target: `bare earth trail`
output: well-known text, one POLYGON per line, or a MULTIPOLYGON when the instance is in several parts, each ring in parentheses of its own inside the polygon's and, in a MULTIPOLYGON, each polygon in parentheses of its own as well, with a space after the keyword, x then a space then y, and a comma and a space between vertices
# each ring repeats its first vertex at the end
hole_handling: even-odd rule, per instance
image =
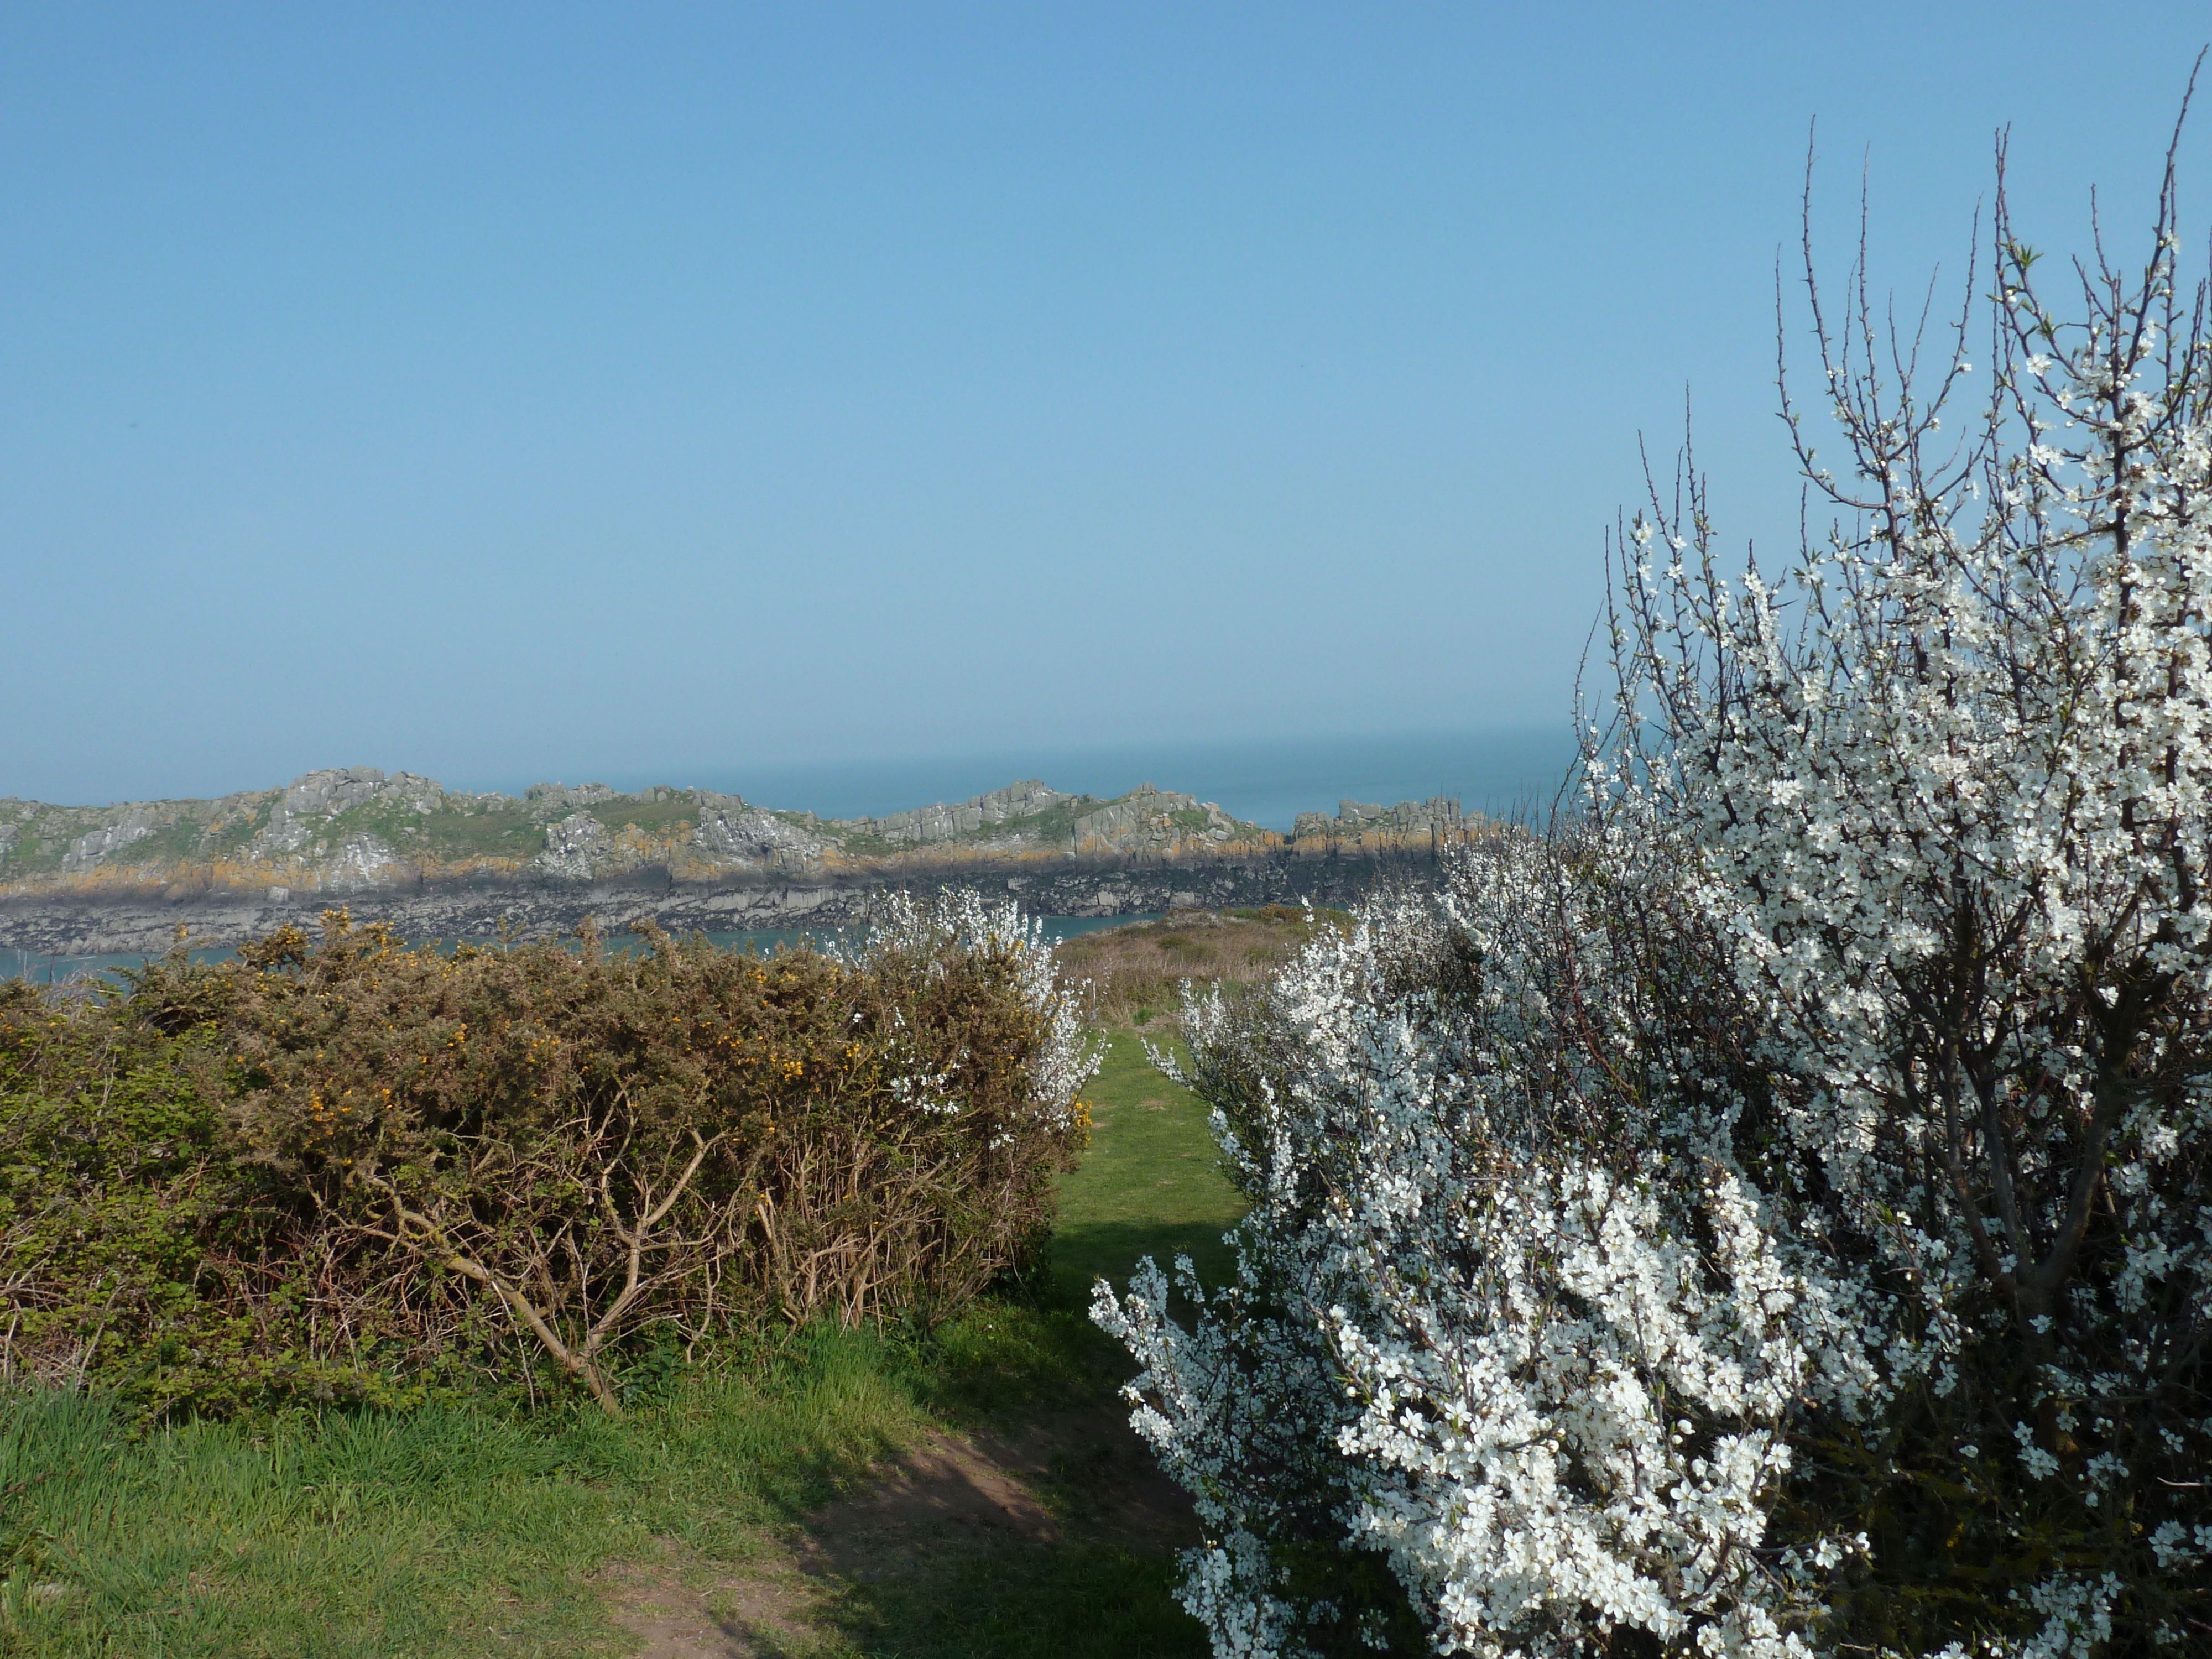
MULTIPOLYGON (((738 1561, 706 1561, 670 1540, 660 1560, 630 1563, 601 1575, 615 1620, 647 1659, 860 1659, 907 1651, 898 1627, 902 1608, 975 1605, 979 1617, 1017 1618, 1012 1607, 993 1605, 992 1583, 1060 1571, 1080 1578, 1091 1562, 1143 1558, 1160 1564, 1201 1536, 1187 1494, 1163 1474, 1109 1385, 1126 1372, 1115 1354, 1074 1402, 939 1426, 793 1527, 754 1536, 755 1552, 738 1561)), ((1054 1259, 1059 1297, 1080 1307, 1096 1275, 1122 1284, 1139 1256, 1192 1252, 1209 1280, 1227 1267, 1219 1236, 1242 1210, 1242 1200, 1216 1170, 1203 1106, 1152 1071, 1132 1031, 1118 1033, 1091 1095, 1095 1124, 1091 1150, 1064 1184, 1054 1259)), ((1155 1651, 1204 1651, 1197 1625, 1174 1613, 1190 1639, 1155 1651)), ((981 1630, 968 1649, 981 1658, 1001 1649, 981 1630)))
POLYGON ((951 1556, 1021 1546, 1051 1547, 1075 1538, 1139 1553, 1169 1553, 1200 1540, 1188 1497, 1163 1474, 1127 1422, 1127 1407, 1109 1401, 1060 1413, 1012 1434, 939 1432, 878 1469, 866 1486, 811 1516, 785 1536, 765 1541, 760 1556, 738 1565, 687 1571, 670 1562, 611 1573, 617 1623, 641 1641, 641 1659, 755 1659, 817 1650, 848 1589, 927 1575, 951 1556))

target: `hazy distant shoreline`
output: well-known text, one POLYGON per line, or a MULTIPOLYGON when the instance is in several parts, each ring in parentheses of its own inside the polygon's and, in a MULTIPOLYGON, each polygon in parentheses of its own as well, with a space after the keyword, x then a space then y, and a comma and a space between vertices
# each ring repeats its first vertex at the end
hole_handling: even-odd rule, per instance
MULTIPOLYGON (((1301 811, 1332 811, 1341 799, 1389 802, 1442 795, 1459 798, 1469 811, 1507 817, 1521 806, 1547 807, 1573 757, 1573 734, 1564 720, 1483 728, 1358 735, 1072 746, 1012 746, 955 754, 743 765, 631 763, 589 767, 568 763, 541 769, 547 775, 594 777, 627 793, 674 781, 830 819, 889 815, 922 802, 961 800, 1027 775, 1110 799, 1146 779, 1157 779, 1218 804, 1234 817, 1284 833, 1301 811)), ((180 776, 128 792, 33 787, 21 779, 0 777, 0 793, 107 802, 202 793, 221 779, 180 776)), ((538 773, 476 777, 474 787, 520 794, 538 773)), ((410 761, 436 774, 440 766, 417 757, 410 761)))
POLYGON ((605 927, 648 921, 673 931, 738 932, 856 921, 890 887, 928 892, 958 884, 1018 897, 1032 914, 1097 916, 1311 899, 1345 902, 1385 877, 1422 878, 1453 848, 1486 832, 1487 819, 1447 794, 1385 803, 1340 797, 1335 811, 1300 810, 1285 833, 1233 814, 1212 799, 1146 782, 1109 799, 1023 778, 969 798, 854 818, 763 805, 735 794, 663 784, 625 793, 602 783, 537 783, 520 794, 455 791, 423 775, 353 766, 307 773, 284 785, 216 797, 74 807, 0 799, 0 947, 56 957, 159 951, 183 928, 202 944, 224 945, 342 907, 416 939, 563 933, 593 917, 605 927))

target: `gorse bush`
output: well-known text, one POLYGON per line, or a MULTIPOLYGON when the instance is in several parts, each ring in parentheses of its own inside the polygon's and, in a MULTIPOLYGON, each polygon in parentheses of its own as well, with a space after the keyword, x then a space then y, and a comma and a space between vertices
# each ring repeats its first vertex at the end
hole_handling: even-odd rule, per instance
POLYGON ((1851 478, 1828 473, 1790 410, 1805 477, 1838 512, 1784 580, 1721 574, 1701 482, 1628 526, 1613 593, 1617 723, 1589 737, 1579 822, 1476 850, 1435 896, 1381 901, 1347 940, 1322 939, 1263 996, 1186 1010, 1194 1075, 1256 1207, 1237 1237, 1242 1269, 1179 1328, 1157 1270, 1097 1310, 1143 1363, 1138 1424, 1197 1497, 1214 1540, 1191 1559, 1184 1595, 1223 1654, 1355 1650, 1363 1644, 1495 1654, 1863 1652, 2073 1656, 2212 1649, 2212 1405, 2204 1385, 2212 1295, 2212 362, 2206 290, 2178 287, 2171 158, 2148 260, 2134 272, 2084 265, 2078 320, 2047 307, 1999 185, 1988 399, 1961 443, 1940 425, 1970 382, 1965 314, 1940 350, 1881 331, 1859 268, 1846 331, 1814 330, 1851 478))
POLYGON ((317 943, 289 928, 210 968, 173 957, 140 974, 128 995, 59 1007, 18 989, 0 1010, 0 1261, 9 1299, 6 1358, 11 1374, 108 1384, 153 1409, 226 1407, 272 1395, 397 1401, 478 1377, 572 1380, 618 1413, 623 1365, 739 1325, 954 1306, 1035 1255, 1049 1226, 1052 1182, 1083 1133, 1078 1090, 1092 1065, 1036 927, 965 896, 925 906, 899 901, 849 956, 793 951, 766 959, 654 935, 638 957, 544 945, 439 954, 332 915, 317 943))

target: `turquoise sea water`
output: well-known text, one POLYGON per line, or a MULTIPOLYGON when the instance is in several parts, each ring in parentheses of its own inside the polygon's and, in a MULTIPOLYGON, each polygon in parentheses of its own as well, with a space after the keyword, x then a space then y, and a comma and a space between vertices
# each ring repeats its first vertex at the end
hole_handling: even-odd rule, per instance
MULTIPOLYGON (((105 978, 119 984, 123 974, 143 968, 152 958, 143 953, 58 956, 9 949, 0 951, 0 979, 27 978, 39 983, 64 983, 72 980, 105 978)), ((766 955, 786 946, 836 941, 845 930, 832 928, 708 932, 706 938, 722 949, 750 950, 766 955)), ((1052 943, 1103 928, 1158 920, 1158 912, 1107 917, 1042 917, 1045 936, 1052 943)), ((189 957, 197 963, 232 960, 236 951, 228 946, 190 950, 189 957)), ((613 935, 604 940, 604 948, 613 952, 631 952, 644 948, 643 941, 633 935, 613 935)), ((437 941, 441 949, 452 949, 455 941, 437 941)))

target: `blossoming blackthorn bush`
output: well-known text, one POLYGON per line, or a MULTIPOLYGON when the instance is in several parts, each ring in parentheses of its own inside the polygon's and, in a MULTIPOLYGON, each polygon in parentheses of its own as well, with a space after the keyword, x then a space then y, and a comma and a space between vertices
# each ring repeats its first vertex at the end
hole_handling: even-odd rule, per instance
POLYGON ((1211 1540, 1191 1556, 1183 1595, 1224 1655, 1399 1649, 1492 1654, 1891 1652, 2036 1656, 2212 1650, 2212 1410, 2204 1380, 2212 1284, 2212 349, 2205 290, 2179 284, 2172 155, 2145 262, 2079 265, 2075 315, 2047 306, 2004 198, 2001 151, 1987 369, 1976 379, 1963 311, 1948 335, 1887 331, 1856 267, 1844 323, 1832 329, 1808 261, 1825 398, 1850 464, 1843 479, 1820 465, 1801 411, 1786 409, 1808 483, 1836 514, 1783 576, 1723 574, 1700 479, 1625 526, 1613 593, 1613 720, 1587 728, 1582 813, 1552 836, 1506 835, 1468 857, 1436 895, 1384 897, 1256 998, 1193 1000, 1190 1072, 1255 1207, 1237 1234, 1238 1279, 1212 1290, 1147 1270, 1095 1311, 1141 1362, 1136 1423, 1197 1498, 1211 1540), (1989 393, 1958 441, 1941 423, 1979 385, 1989 393))

